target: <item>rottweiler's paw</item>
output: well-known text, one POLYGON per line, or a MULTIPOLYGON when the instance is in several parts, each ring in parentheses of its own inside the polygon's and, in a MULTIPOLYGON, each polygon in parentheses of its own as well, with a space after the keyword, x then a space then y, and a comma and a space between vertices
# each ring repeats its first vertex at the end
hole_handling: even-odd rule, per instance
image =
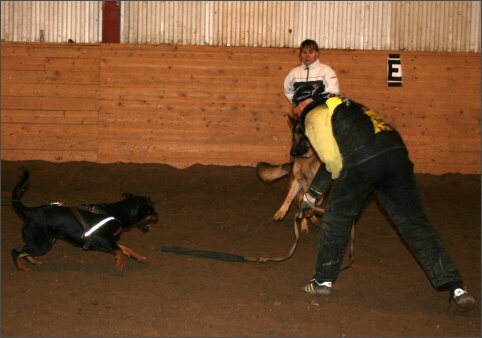
POLYGON ((32 264, 37 265, 35 266, 39 266, 43 264, 41 261, 36 260, 32 257, 31 256, 27 256, 25 257, 27 261, 28 261, 32 264))

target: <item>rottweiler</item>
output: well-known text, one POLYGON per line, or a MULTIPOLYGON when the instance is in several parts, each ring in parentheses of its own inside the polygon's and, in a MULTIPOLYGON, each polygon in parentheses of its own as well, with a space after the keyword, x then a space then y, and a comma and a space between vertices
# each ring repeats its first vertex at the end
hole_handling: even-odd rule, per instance
POLYGON ((35 265, 43 264, 32 257, 43 255, 50 249, 57 238, 61 238, 77 246, 82 246, 84 250, 102 250, 115 254, 117 272, 121 272, 125 268, 124 255, 142 262, 148 259, 124 245, 116 243, 121 233, 128 228, 137 227, 144 231, 148 229, 150 224, 155 224, 158 220, 158 215, 154 209, 154 202, 148 197, 137 196, 127 193, 122 194, 124 199, 118 202, 97 204, 69 206, 58 203, 45 204, 35 207, 27 207, 21 201, 22 191, 30 176, 29 170, 25 170, 22 176, 14 188, 12 194, 12 203, 15 210, 25 222, 22 229, 22 234, 26 244, 21 249, 12 249, 11 253, 15 266, 22 272, 32 271, 23 265, 22 258, 35 265))

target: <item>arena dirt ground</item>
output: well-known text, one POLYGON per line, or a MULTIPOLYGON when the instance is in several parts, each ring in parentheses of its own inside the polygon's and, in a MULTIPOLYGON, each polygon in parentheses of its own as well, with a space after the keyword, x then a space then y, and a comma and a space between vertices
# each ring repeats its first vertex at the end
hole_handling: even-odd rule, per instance
POLYGON ((471 312, 460 313, 453 304, 449 308, 448 293, 435 290, 372 196, 356 222, 355 261, 352 267, 341 272, 330 297, 318 297, 305 294, 298 290, 312 277, 319 229, 310 225, 310 234, 301 234, 293 256, 282 262, 229 262, 161 251, 163 247, 179 246, 192 249, 216 251, 255 257, 276 257, 286 255, 294 242, 293 220, 296 212, 292 207, 284 222, 276 223, 271 220, 287 192, 288 178, 269 184, 261 183, 252 167, 228 167, 195 165, 184 170, 161 164, 101 164, 81 162, 53 163, 38 161, 1 161, 1 230, 2 336, 317 336, 480 336, 481 232, 481 175, 444 174, 439 176, 417 173, 417 180, 424 204, 464 277, 466 286, 479 302, 471 312), (115 262, 113 254, 96 251, 85 251, 61 240, 56 241, 50 251, 39 259, 44 263, 27 274, 17 271, 10 256, 11 249, 23 246, 21 231, 22 221, 11 208, 11 190, 25 167, 31 172, 30 184, 23 197, 27 206, 57 201, 68 204, 114 202, 125 192, 152 197, 161 219, 145 233, 135 228, 123 234, 120 241, 148 257, 147 264, 128 259, 122 276, 114 272, 115 262))

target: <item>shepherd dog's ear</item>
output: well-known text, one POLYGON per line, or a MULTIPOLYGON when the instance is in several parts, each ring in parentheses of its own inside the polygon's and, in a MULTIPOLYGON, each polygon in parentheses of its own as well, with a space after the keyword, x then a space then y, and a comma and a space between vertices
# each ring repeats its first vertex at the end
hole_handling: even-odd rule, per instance
POLYGON ((288 114, 287 116, 288 116, 290 122, 293 127, 297 125, 298 123, 298 119, 297 119, 292 116, 288 114))
POLYGON ((121 195, 123 196, 121 197, 124 197, 125 199, 135 196, 129 193, 125 193, 121 195))

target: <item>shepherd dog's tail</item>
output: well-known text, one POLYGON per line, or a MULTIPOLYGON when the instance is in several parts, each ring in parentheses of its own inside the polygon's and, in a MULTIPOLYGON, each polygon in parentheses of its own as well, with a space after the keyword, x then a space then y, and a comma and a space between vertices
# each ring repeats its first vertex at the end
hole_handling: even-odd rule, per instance
POLYGON ((256 170, 258 177, 264 182, 271 182, 278 179, 283 177, 291 173, 293 165, 293 162, 289 162, 284 164, 278 165, 273 165, 269 163, 265 162, 259 162, 257 165, 256 170))

